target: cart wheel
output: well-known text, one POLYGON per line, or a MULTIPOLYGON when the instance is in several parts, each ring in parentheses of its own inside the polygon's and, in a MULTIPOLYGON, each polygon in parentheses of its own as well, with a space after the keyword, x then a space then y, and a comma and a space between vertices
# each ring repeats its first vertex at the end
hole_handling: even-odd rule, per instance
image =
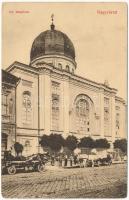
POLYGON ((8 174, 12 175, 16 173, 16 169, 15 166, 11 166, 7 168, 8 174))
POLYGON ((26 173, 29 169, 26 165, 24 169, 25 171, 26 173))
POLYGON ((42 163, 40 166, 40 163, 37 167, 37 171, 40 172, 42 172, 44 169, 44 165, 42 163))
POLYGON ((110 162, 108 162, 109 167, 112 163, 111 160, 110 162))
POLYGON ((85 165, 85 167, 88 167, 88 162, 86 162, 85 165))

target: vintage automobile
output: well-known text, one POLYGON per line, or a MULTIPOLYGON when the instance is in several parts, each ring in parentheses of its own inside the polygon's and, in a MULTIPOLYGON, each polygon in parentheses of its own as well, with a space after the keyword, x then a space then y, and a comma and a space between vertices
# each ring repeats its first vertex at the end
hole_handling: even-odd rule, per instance
POLYGON ((103 158, 99 158, 95 160, 94 161, 94 166, 100 166, 101 165, 102 166, 107 165, 111 165, 112 163, 112 159, 110 155, 106 155, 108 156, 103 158))
POLYGON ((11 159, 7 158, 2 159, 2 173, 14 174, 19 171, 20 171, 20 170, 25 172, 30 171, 36 171, 40 172, 44 170, 46 160, 47 159, 43 157, 42 154, 37 154, 27 157, 12 157, 11 159))

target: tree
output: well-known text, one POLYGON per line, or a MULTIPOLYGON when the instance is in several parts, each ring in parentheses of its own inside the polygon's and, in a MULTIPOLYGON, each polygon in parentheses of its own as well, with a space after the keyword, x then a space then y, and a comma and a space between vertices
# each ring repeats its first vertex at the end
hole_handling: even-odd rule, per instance
POLYGON ((99 139, 95 140, 95 148, 103 148, 107 149, 110 148, 110 144, 107 139, 103 138, 105 139, 101 138, 103 139, 99 139))
POLYGON ((95 146, 95 141, 90 137, 84 137, 82 138, 81 139, 79 145, 79 147, 92 148, 96 147, 95 146))
POLYGON ((125 139, 119 139, 121 140, 118 139, 114 141, 116 142, 113 143, 115 150, 117 148, 121 150, 122 152, 126 154, 127 152, 127 140, 125 139))
POLYGON ((66 138, 65 142, 65 146, 70 150, 73 151, 77 146, 78 141, 76 137, 74 136, 70 135, 66 138))
POLYGON ((14 146, 15 151, 17 155, 18 157, 21 152, 22 154, 23 149, 23 145, 18 142, 17 141, 14 145, 14 146))
POLYGON ((49 140, 50 138, 50 147, 52 150, 57 152, 60 151, 62 146, 64 146, 64 139, 61 134, 51 134, 49 140))
POLYGON ((61 134, 50 134, 52 135, 47 136, 49 135, 43 135, 39 143, 42 147, 48 147, 53 151, 57 152, 62 148, 60 147, 64 146, 64 139, 61 134))
POLYGON ((42 147, 46 147, 50 146, 50 137, 49 136, 44 134, 41 138, 41 139, 39 143, 42 147))

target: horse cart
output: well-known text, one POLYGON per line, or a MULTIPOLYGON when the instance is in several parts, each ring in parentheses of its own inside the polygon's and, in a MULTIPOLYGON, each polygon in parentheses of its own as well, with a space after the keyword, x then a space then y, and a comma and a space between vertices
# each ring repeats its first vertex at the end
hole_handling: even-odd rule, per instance
POLYGON ((94 166, 96 167, 110 165, 112 164, 112 159, 110 155, 109 155, 102 157, 98 157, 98 155, 86 155, 82 154, 81 156, 80 154, 79 165, 81 167, 94 167, 94 166))

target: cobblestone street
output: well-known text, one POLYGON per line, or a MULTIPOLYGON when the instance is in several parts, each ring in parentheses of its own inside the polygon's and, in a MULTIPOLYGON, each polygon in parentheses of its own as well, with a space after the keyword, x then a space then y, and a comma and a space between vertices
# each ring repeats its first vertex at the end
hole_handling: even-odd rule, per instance
POLYGON ((2 175, 2 194, 4 198, 41 198, 46 197, 50 198, 51 197, 55 198, 59 197, 70 198, 84 198, 91 197, 89 198, 98 197, 116 197, 120 198, 126 196, 126 189, 127 185, 126 184, 127 179, 126 164, 117 164, 115 165, 107 166, 91 168, 75 168, 67 169, 52 167, 46 167, 45 171, 41 173, 37 172, 25 173, 21 173, 14 175, 2 175))

